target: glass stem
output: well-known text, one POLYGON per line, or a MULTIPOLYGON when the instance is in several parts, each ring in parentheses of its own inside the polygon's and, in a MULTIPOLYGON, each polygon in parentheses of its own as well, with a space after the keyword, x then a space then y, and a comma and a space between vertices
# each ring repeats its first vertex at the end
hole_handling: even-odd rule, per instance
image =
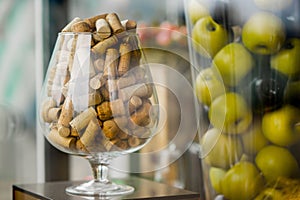
POLYGON ((108 167, 109 163, 107 162, 102 162, 97 159, 90 159, 89 161, 92 168, 93 175, 95 183, 96 182, 98 182, 106 184, 110 183, 109 179, 108 178, 108 167))

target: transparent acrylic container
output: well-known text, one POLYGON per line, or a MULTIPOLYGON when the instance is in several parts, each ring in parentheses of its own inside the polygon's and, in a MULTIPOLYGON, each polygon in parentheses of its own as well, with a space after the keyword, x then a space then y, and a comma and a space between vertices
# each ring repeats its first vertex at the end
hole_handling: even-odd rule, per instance
POLYGON ((201 199, 226 199, 230 200, 265 199, 285 199, 300 198, 300 170, 299 165, 300 131, 299 127, 300 117, 300 75, 300 2, 296 0, 278 0, 274 1, 262 0, 185 0, 185 14, 187 22, 193 84, 195 91, 196 102, 195 106, 198 112, 199 125, 200 157, 202 161, 205 186, 205 196, 201 199))

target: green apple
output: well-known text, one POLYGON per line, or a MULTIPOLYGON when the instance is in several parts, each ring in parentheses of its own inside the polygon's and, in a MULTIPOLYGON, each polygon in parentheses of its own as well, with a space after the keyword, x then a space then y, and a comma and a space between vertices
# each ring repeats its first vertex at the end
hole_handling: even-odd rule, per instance
POLYGON ((241 136, 243 144, 244 152, 249 155, 255 155, 264 147, 269 144, 269 142, 262 132, 261 120, 254 119, 252 124, 246 132, 241 136))
POLYGON ((287 8, 292 4, 293 0, 254 0, 254 1, 258 8, 271 11, 281 11, 287 8))
POLYGON ((258 194, 263 187, 264 186, 264 182, 262 177, 259 172, 259 171, 253 163, 246 161, 241 161, 233 166, 231 169, 229 169, 221 181, 221 189, 222 193, 226 199, 235 200, 250 200, 258 194))
POLYGON ((208 115, 209 115, 209 119, 212 125, 217 128, 227 133, 232 134, 239 134, 245 132, 251 123, 252 121, 252 113, 250 108, 247 104, 246 100, 242 96, 237 93, 232 92, 228 92, 216 98, 211 104, 208 115))
POLYGON ((221 168, 214 167, 210 167, 209 172, 209 177, 211 185, 216 192, 218 193, 222 193, 221 188, 221 187, 220 183, 222 179, 225 175, 226 174, 226 170, 225 170, 221 168))
POLYGON ((206 57, 212 58, 218 51, 230 41, 230 33, 222 26, 218 24, 209 16, 201 18, 197 21, 192 30, 192 32, 193 46, 198 53, 206 57))
POLYGON ((274 111, 265 113, 262 120, 262 129, 265 136, 268 140, 277 145, 282 146, 289 146, 299 142, 300 140, 300 124, 299 126, 300 118, 300 110, 297 108, 293 106, 289 105, 284 105, 283 107, 274 111))
POLYGON ((212 128, 207 131, 202 137, 200 141, 201 147, 201 157, 204 158, 204 161, 211 166, 220 168, 227 169, 239 160, 242 154, 242 144, 239 138, 235 136, 232 136, 221 133, 221 131, 216 128, 212 128))
POLYGON ((198 20, 202 18, 210 15, 209 11, 207 7, 207 3, 203 0, 190 0, 188 4, 188 14, 190 19, 193 25, 194 24, 198 21, 198 20))
POLYGON ((244 24, 242 32, 242 40, 245 46, 251 51, 258 54, 267 55, 275 53, 279 51, 285 40, 286 34, 284 25, 281 19, 273 14, 268 12, 257 12, 249 18, 247 22, 244 24))
POLYGON ((197 75, 195 83, 195 92, 197 97, 199 101, 205 105, 210 106, 211 102, 217 97, 222 94, 224 94, 226 90, 225 87, 216 74, 216 73, 213 72, 212 68, 206 68, 202 70, 201 70, 199 74, 197 75))
POLYGON ((226 86, 236 86, 243 78, 252 69, 253 65, 253 59, 251 55, 244 46, 238 43, 230 43, 223 48, 217 53, 213 59, 213 61, 212 65, 214 69, 215 70, 221 74, 223 81, 226 86))
POLYGON ((260 150, 255 158, 255 162, 257 166, 263 174, 263 175, 268 182, 273 182, 277 180, 277 178, 282 177, 288 177, 286 178, 292 177, 297 175, 299 171, 299 167, 297 161, 293 155, 285 148, 274 145, 269 145, 260 150))
POLYGON ((299 74, 300 70, 300 39, 296 38, 292 38, 287 40, 280 51, 276 54, 271 57, 271 67, 280 72, 288 76, 293 76, 297 74, 299 74))

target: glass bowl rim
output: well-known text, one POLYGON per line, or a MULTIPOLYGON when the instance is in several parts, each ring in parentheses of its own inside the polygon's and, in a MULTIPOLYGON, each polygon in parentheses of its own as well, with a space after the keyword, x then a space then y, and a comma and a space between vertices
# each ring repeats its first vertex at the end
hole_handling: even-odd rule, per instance
MULTIPOLYGON (((58 32, 58 34, 59 36, 64 35, 92 35, 96 32, 58 32)), ((125 33, 125 34, 132 35, 139 35, 138 32, 135 32, 131 30, 125 30, 119 33, 113 34, 111 34, 117 36, 118 38, 118 35, 121 35, 125 33)))
POLYGON ((58 35, 91 35, 94 33, 90 32, 59 32, 58 35))

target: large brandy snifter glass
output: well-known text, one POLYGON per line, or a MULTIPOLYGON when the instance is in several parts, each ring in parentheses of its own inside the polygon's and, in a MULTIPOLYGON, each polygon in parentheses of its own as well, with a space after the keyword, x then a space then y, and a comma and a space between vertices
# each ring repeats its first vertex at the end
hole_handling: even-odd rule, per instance
POLYGON ((90 162, 94 179, 86 183, 66 188, 67 193, 88 196, 100 196, 121 195, 131 193, 135 189, 131 186, 114 184, 108 178, 108 168, 110 159, 139 150, 151 139, 158 123, 158 100, 150 72, 142 50, 139 45, 138 35, 132 31, 126 31, 112 36, 95 44, 92 33, 84 33, 62 32, 58 34, 56 44, 50 60, 42 92, 39 109, 41 126, 48 141, 58 149, 66 153, 84 157, 90 162))

